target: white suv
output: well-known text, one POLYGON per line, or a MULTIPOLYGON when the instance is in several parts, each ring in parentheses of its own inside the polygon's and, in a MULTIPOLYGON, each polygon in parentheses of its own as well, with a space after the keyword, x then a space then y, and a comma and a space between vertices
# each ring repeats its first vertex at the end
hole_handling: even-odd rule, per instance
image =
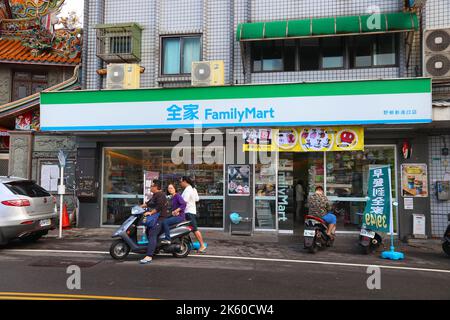
POLYGON ((36 241, 50 230, 55 229, 57 216, 55 204, 57 200, 45 190, 33 181, 18 178, 4 177, 0 177, 0 244, 3 245, 14 239, 18 238, 25 241, 36 241))

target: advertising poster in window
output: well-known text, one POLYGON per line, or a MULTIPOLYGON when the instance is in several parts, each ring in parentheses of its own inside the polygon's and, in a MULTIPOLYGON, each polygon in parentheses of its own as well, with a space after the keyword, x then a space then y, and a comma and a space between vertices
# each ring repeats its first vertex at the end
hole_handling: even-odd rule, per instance
POLYGON ((401 168, 402 190, 402 197, 428 197, 428 185, 427 164, 402 164, 401 168))
POLYGON ((271 129, 244 129, 243 135, 244 145, 244 151, 272 151, 273 147, 273 143, 272 136, 275 130, 271 129))
POLYGON ((250 196, 250 165, 230 165, 228 168, 228 196, 250 196))
POLYGON ((351 127, 316 127, 294 128, 268 129, 246 129, 243 134, 244 144, 244 151, 267 151, 290 152, 322 152, 345 151, 359 151, 364 150, 364 127, 351 127))
POLYGON ((153 195, 151 191, 151 186, 154 180, 160 179, 159 178, 159 173, 157 172, 148 171, 144 171, 144 203, 148 202, 150 200, 153 195))

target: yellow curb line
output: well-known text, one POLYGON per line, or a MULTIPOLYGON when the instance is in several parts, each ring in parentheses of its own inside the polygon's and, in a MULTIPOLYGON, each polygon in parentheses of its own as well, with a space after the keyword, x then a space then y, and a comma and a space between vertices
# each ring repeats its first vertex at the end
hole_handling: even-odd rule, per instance
POLYGON ((122 300, 126 301, 127 300, 132 301, 141 300, 143 301, 160 300, 158 299, 136 298, 124 297, 105 296, 85 295, 80 295, 58 294, 34 293, 27 293, 5 292, 0 292, 0 299, 4 297, 29 298, 40 298, 49 299, 59 300, 57 299, 65 300, 69 299, 70 300, 82 299, 103 300, 122 300))

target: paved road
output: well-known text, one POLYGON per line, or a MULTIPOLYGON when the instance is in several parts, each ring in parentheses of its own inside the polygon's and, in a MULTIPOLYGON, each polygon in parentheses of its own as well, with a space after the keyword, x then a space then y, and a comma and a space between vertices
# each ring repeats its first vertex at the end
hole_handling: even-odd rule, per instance
POLYGON ((193 256, 186 259, 176 259, 169 256, 160 256, 150 265, 137 265, 138 256, 132 256, 125 262, 114 262, 107 254, 95 253, 17 251, 1 250, 0 255, 0 296, 9 297, 15 292, 87 295, 179 300, 192 299, 237 299, 241 300, 262 299, 279 299, 283 300, 302 299, 450 299, 450 262, 447 268, 431 268, 439 271, 424 271, 420 269, 406 269, 407 265, 398 265, 398 269, 381 268, 381 290, 368 290, 367 285, 367 265, 346 265, 336 261, 330 264, 322 259, 320 264, 299 259, 294 260, 290 259, 265 260, 261 259, 249 260, 242 256, 234 258, 211 256, 193 256), (68 290, 66 283, 69 276, 66 272, 69 265, 78 265, 81 269, 81 290, 68 290))

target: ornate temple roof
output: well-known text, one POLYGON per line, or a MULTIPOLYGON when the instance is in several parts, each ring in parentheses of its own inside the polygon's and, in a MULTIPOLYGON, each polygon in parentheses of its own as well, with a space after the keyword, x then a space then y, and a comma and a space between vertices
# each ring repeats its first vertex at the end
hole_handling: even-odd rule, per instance
POLYGON ((76 65, 80 63, 81 59, 81 30, 70 30, 66 29, 54 30, 54 23, 57 21, 56 14, 64 2, 64 0, 0 0, 0 62, 7 63, 18 63, 39 64, 76 65))

